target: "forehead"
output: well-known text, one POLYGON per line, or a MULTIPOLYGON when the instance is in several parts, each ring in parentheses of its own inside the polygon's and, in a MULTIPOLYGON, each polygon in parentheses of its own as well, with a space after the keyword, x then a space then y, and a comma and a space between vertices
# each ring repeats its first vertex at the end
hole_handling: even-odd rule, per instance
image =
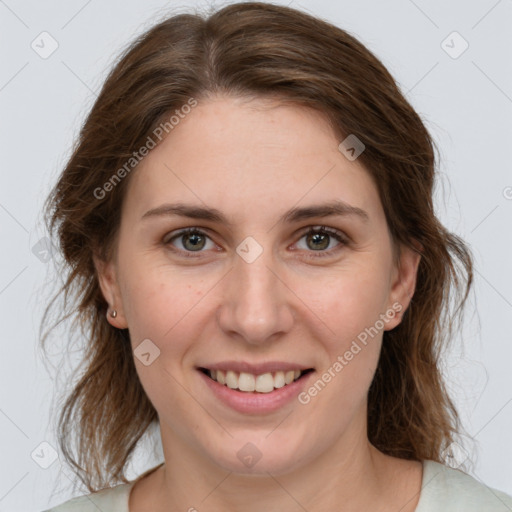
POLYGON ((247 101, 235 98, 222 97, 202 101, 178 122, 165 139, 143 159, 131 177, 125 204, 130 204, 130 210, 141 214, 162 203, 176 201, 203 203, 237 216, 258 214, 258 218, 269 217, 298 203, 317 203, 332 200, 341 200, 362 208, 375 216, 381 213, 377 190, 369 174, 357 161, 349 161, 338 149, 339 142, 324 116, 313 110, 294 105, 281 105, 264 100, 247 101))

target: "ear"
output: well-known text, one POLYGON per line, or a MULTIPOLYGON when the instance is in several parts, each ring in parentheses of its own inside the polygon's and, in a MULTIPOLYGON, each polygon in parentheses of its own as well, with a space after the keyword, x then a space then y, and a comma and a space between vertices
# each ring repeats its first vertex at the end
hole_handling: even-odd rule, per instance
POLYGON ((121 329, 127 328, 127 324, 124 312, 121 293, 117 277, 116 266, 112 261, 106 262, 94 254, 93 259, 96 270, 101 291, 106 302, 108 303, 107 320, 112 326, 121 329), (115 318, 110 314, 114 309, 117 314, 115 318))
POLYGON ((416 248, 411 248, 404 245, 400 246, 400 252, 398 260, 394 267, 389 298, 388 310, 394 310, 396 313, 394 317, 387 322, 385 330, 391 330, 399 324, 409 305, 415 291, 418 267, 421 258, 422 246, 416 240, 413 244, 416 248))

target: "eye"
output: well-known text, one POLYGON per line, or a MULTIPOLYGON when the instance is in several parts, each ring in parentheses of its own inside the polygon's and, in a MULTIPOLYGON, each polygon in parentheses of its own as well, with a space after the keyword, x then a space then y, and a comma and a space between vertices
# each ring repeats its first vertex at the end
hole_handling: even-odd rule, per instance
MULTIPOLYGON (((308 255, 308 257, 319 257, 330 256, 349 243, 347 237, 340 231, 322 226, 310 227, 307 231, 302 233, 299 242, 305 238, 306 242, 306 247, 298 247, 309 253, 318 253, 308 255), (339 243, 332 248, 332 243, 333 239, 339 243)), ((208 235, 203 231, 197 228, 194 227, 181 230, 171 236, 166 236, 163 240, 164 245, 168 246, 171 245, 178 252, 187 257, 196 257, 195 252, 199 256, 203 249, 215 249, 215 245, 208 235), (181 245, 180 248, 177 244, 181 245)))
POLYGON ((303 233, 300 240, 305 239, 306 250, 309 252, 317 252, 318 254, 310 255, 313 257, 318 257, 331 256, 333 252, 340 250, 342 246, 346 245, 348 241, 345 235, 340 231, 322 226, 318 226, 314 227, 310 227, 305 233, 303 233), (338 244, 332 247, 331 242, 334 240, 338 241, 338 244))
POLYGON ((207 246, 208 239, 213 246, 213 243, 207 235, 202 231, 196 228, 188 228, 183 230, 182 230, 170 238, 166 237, 163 242, 166 245, 172 244, 175 248, 174 242, 175 240, 180 243, 182 247, 176 247, 182 252, 188 253, 193 252, 201 252, 205 248, 213 248, 207 246))

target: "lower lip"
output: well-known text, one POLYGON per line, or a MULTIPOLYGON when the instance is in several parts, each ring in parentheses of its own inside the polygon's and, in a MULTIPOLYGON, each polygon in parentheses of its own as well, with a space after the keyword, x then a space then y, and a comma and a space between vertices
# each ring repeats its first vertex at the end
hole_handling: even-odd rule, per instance
POLYGON ((200 370, 197 370, 205 383, 218 399, 238 412, 249 414, 256 414, 269 413, 279 409, 293 400, 303 390, 314 371, 309 372, 290 384, 274 390, 268 393, 250 392, 244 392, 232 389, 215 381, 200 370))

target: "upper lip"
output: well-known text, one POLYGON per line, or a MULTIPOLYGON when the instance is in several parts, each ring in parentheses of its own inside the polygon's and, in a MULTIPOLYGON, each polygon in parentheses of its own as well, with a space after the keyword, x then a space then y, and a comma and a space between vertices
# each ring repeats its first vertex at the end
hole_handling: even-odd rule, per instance
POLYGON ((302 365, 303 364, 280 361, 271 361, 260 363, 252 363, 241 361, 224 361, 222 362, 202 365, 198 367, 210 370, 235 371, 239 373, 243 372, 258 375, 279 371, 302 370, 314 369, 310 366, 302 365))

